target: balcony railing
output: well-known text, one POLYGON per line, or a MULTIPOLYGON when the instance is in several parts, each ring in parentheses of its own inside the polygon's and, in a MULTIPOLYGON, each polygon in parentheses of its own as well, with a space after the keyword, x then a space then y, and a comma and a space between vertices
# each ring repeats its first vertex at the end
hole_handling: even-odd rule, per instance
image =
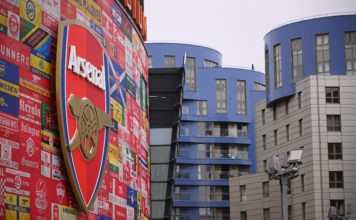
POLYGON ((186 192, 182 192, 180 193, 173 193, 173 200, 177 200, 182 201, 182 200, 186 201, 190 201, 191 199, 191 194, 186 192))
MULTIPOLYGON (((230 219, 230 215, 228 214, 214 214, 212 215, 199 215, 199 220, 228 220, 230 219)), ((171 216, 170 220, 189 220, 194 219, 194 216, 190 214, 174 214, 176 215, 171 215, 171 216)))
POLYGON ((208 215, 199 215, 199 220, 230 220, 230 215, 228 214, 215 214, 210 216, 208 215))
POLYGON ((214 128, 214 129, 197 130, 199 138, 200 137, 233 137, 242 138, 246 138, 248 137, 248 133, 247 130, 238 130, 235 128, 234 130, 233 128, 227 129, 214 128))
MULTIPOLYGON (((201 159, 246 159, 248 160, 249 159, 247 151, 243 151, 236 153, 230 153, 227 151, 197 151, 197 153, 196 158, 201 159)), ((177 155, 178 157, 187 158, 195 158, 195 156, 193 156, 193 152, 189 151, 191 150, 179 149, 177 155)))
MULTIPOLYGON (((229 193, 209 193, 211 194, 204 195, 200 195, 198 201, 195 202, 208 202, 225 201, 229 201, 230 197, 229 193)), ((186 192, 183 192, 179 193, 173 193, 173 200, 180 201, 193 201, 194 203, 194 199, 191 197, 191 193, 186 192)))
POLYGON ((231 177, 238 176, 240 172, 234 171, 235 172, 221 171, 201 172, 198 172, 196 178, 193 178, 193 172, 184 171, 180 171, 175 173, 175 178, 179 179, 190 180, 221 180, 228 179, 231 177))
POLYGON ((223 193, 219 192, 221 193, 212 193, 205 195, 199 195, 199 201, 202 202, 206 201, 209 202, 227 201, 229 201, 230 197, 229 193, 223 193))
POLYGON ((192 215, 185 214, 181 214, 179 215, 171 215, 171 218, 169 219, 174 220, 188 220, 192 219, 192 215))

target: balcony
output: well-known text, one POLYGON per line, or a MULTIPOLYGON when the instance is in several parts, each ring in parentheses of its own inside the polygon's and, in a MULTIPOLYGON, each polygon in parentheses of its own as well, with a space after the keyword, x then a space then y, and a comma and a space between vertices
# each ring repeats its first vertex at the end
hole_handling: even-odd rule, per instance
POLYGON ((193 180, 226 180, 230 178, 231 177, 238 176, 239 174, 239 172, 235 171, 236 172, 220 171, 203 172, 199 172, 196 174, 196 178, 194 178, 194 174, 197 172, 187 172, 181 171, 175 173, 175 177, 176 179, 193 180))
POLYGON ((238 130, 235 128, 223 129, 219 128, 207 129, 198 129, 197 134, 198 137, 225 137, 244 138, 248 138, 248 135, 247 128, 246 126, 246 130, 238 130))
POLYGON ((177 157, 185 158, 189 158, 208 159, 238 159, 247 160, 249 159, 248 152, 248 148, 246 148, 246 151, 235 152, 223 151, 219 150, 209 151, 197 151, 196 155, 193 154, 195 153, 190 150, 182 149, 180 149, 178 150, 177 157))
POLYGON ((196 203, 203 202, 214 202, 229 201, 230 197, 229 193, 211 193, 207 195, 201 196, 197 199, 198 198, 194 198, 192 194, 187 192, 182 192, 178 193, 173 193, 173 200, 176 201, 183 201, 198 202, 196 203))
POLYGON ((205 215, 199 215, 199 220, 230 220, 230 215, 228 214, 214 214, 213 216, 205 215))
MULTIPOLYGON (((212 215, 199 215, 199 220, 228 220, 230 219, 230 215, 228 214, 214 214, 212 215)), ((191 214, 180 214, 178 215, 171 215, 171 216, 170 220, 193 220, 195 216, 191 214)))

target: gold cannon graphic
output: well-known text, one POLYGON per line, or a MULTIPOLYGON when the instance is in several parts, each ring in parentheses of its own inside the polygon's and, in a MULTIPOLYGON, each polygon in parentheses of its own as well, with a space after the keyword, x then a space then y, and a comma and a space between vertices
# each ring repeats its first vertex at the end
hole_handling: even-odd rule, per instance
POLYGON ((74 151, 79 145, 82 154, 86 160, 91 160, 95 155, 97 150, 98 144, 98 136, 99 132, 102 128, 111 126, 111 119, 110 115, 98 108, 94 106, 92 102, 87 98, 80 98, 72 94, 71 94, 68 100, 69 108, 72 115, 77 118, 77 129, 68 147, 68 151, 74 151))

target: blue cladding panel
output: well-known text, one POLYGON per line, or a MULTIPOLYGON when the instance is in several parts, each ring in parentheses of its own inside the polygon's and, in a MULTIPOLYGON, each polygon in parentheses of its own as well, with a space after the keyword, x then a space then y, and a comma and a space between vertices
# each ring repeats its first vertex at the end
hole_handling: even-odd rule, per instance
POLYGON ((329 34, 330 61, 331 75, 345 75, 346 70, 345 65, 344 33, 350 31, 356 31, 356 14, 351 15, 345 15, 324 17, 301 21, 285 25, 275 29, 266 34, 264 41, 265 41, 265 50, 268 50, 270 81, 270 90, 267 94, 267 104, 295 93, 295 84, 291 82, 290 41, 296 38, 302 38, 303 64, 303 78, 305 78, 316 73, 316 63, 315 40, 315 36, 321 34, 329 34), (279 44, 280 44, 282 49, 282 79, 283 85, 278 88, 274 88, 274 79, 273 46, 279 44))

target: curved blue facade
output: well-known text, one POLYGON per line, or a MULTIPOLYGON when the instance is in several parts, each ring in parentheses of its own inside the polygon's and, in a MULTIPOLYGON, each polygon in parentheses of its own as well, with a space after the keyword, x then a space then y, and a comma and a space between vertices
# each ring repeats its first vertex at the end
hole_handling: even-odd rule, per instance
POLYGON ((328 35, 328 40, 326 43, 328 47, 329 53, 328 75, 346 75, 345 48, 345 33, 356 31, 356 14, 350 15, 343 15, 323 17, 300 21, 288 24, 275 29, 266 34, 264 39, 265 43, 265 59, 268 60, 266 68, 267 103, 270 104, 285 97, 295 94, 295 82, 292 81, 292 60, 291 41, 295 39, 300 39, 302 48, 302 74, 301 78, 305 78, 311 75, 316 75, 318 70, 317 59, 317 36, 328 35), (280 51, 282 75, 282 85, 278 87, 275 86, 276 81, 274 72, 276 67, 274 48, 276 45, 280 45, 280 51))
POLYGON ((209 60, 216 63, 221 67, 222 54, 218 51, 214 49, 208 47, 197 45, 181 43, 164 43, 158 42, 154 43, 146 43, 147 49, 149 51, 152 58, 152 67, 157 68, 164 68, 164 61, 163 57, 171 55, 176 57, 176 67, 183 67, 183 59, 185 55, 187 56, 196 57, 197 63, 197 67, 202 67, 204 60, 209 60))
POLYGON ((173 197, 173 208, 185 208, 184 212, 180 209, 180 216, 187 216, 187 219, 199 219, 201 210, 206 208, 215 213, 215 217, 229 215, 229 177, 256 172, 256 148, 254 114, 254 104, 265 98, 264 84, 265 80, 263 73, 252 70, 236 68, 227 68, 221 67, 221 53, 211 48, 191 44, 171 43, 146 43, 146 45, 153 69, 166 67, 165 56, 175 57, 175 67, 185 67, 185 83, 183 87, 182 113, 180 119, 180 130, 176 152, 174 159, 174 192, 179 187, 179 194, 173 197), (222 111, 217 103, 217 87, 222 90, 217 81, 224 81, 222 92, 225 96, 225 104, 222 111), (242 111, 239 106, 241 102, 240 96, 244 97, 245 106, 242 111), (206 199, 202 193, 207 194, 206 199))

